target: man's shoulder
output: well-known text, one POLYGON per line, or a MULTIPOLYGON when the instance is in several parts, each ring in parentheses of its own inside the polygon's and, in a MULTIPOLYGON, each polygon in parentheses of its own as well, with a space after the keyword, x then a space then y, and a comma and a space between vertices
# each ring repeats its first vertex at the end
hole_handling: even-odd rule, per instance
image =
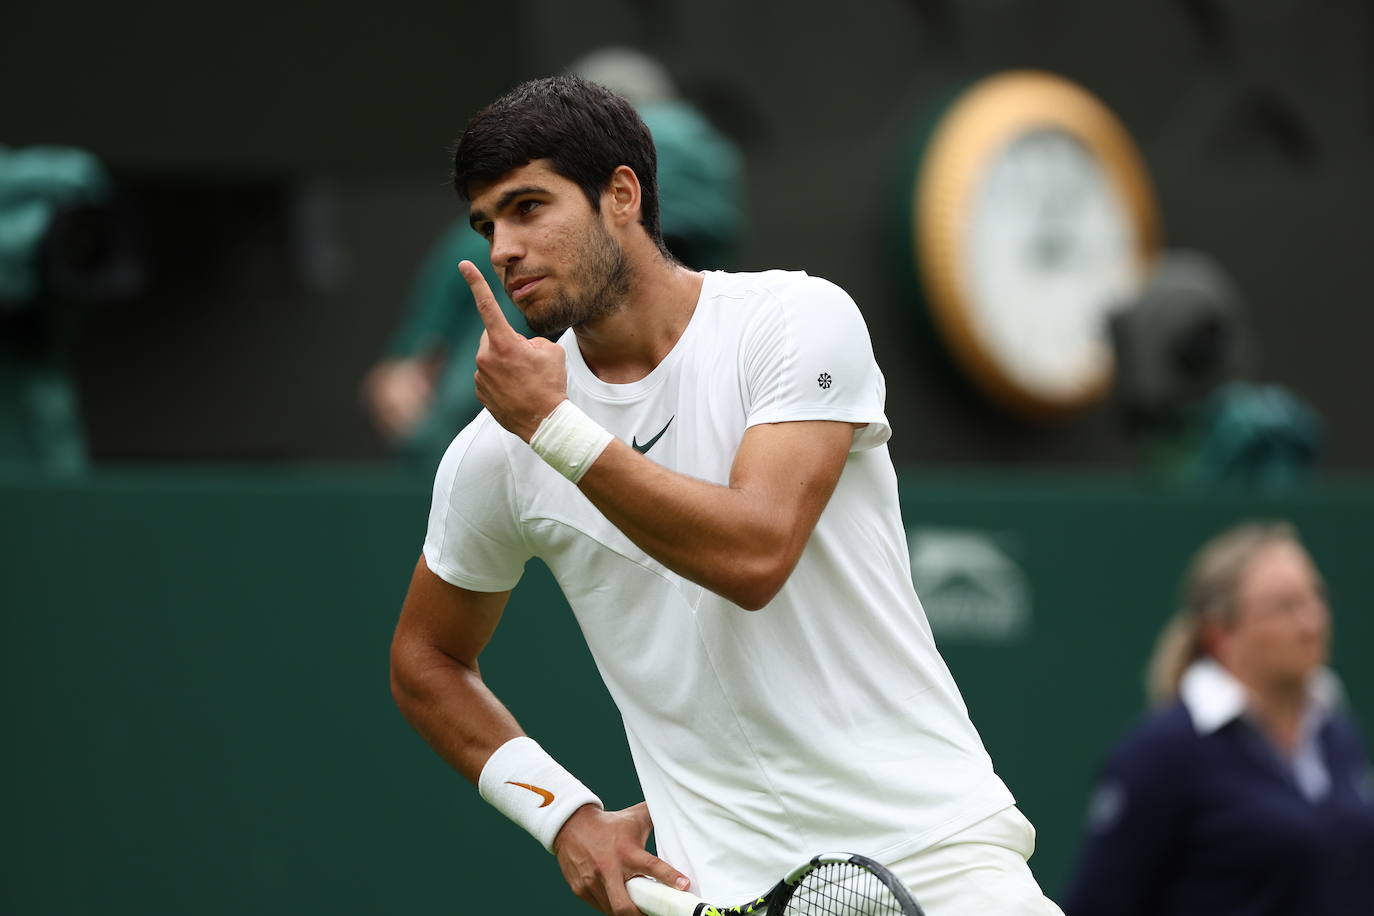
POLYGON ((709 272, 708 296, 728 298, 773 297, 781 299, 818 294, 843 293, 840 287, 828 280, 810 274, 802 270, 773 269, 753 272, 733 272, 717 271, 709 272))
POLYGON ((862 318, 856 303, 841 287, 830 281, 799 270, 784 270, 780 269, 748 273, 715 273, 709 274, 704 299, 714 303, 718 314, 734 316, 745 321, 747 327, 758 328, 800 323, 804 325, 817 320, 836 319, 845 325, 862 318))
POLYGON ((452 441, 440 462, 436 475, 436 486, 450 485, 460 475, 467 480, 477 476, 505 475, 511 473, 513 449, 510 444, 521 441, 499 425, 487 410, 483 409, 452 441))

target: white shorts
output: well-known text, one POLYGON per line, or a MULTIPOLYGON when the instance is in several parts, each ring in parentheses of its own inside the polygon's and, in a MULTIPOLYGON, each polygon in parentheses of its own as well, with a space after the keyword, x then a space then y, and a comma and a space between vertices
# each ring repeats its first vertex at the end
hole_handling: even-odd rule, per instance
POLYGON ((906 858, 886 864, 910 891, 927 916, 1064 916, 1059 908, 1044 895, 1026 863, 1034 849, 1035 829, 1014 805, 906 858))

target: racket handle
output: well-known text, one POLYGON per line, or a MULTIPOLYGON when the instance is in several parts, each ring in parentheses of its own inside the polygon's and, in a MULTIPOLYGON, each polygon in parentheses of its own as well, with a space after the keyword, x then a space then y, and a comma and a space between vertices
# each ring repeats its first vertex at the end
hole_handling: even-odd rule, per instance
POLYGON ((698 916, 706 907, 704 901, 689 893, 673 888, 647 877, 638 876, 629 879, 626 883, 627 890, 634 904, 647 916, 698 916))

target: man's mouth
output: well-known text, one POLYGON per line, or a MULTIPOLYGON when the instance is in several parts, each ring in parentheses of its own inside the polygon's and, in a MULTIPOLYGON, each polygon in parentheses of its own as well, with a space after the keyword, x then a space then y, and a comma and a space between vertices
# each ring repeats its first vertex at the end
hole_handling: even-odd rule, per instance
POLYGON ((514 283, 508 286, 508 290, 513 300, 518 301, 532 290, 544 277, 534 276, 536 277, 525 277, 517 279, 514 283))

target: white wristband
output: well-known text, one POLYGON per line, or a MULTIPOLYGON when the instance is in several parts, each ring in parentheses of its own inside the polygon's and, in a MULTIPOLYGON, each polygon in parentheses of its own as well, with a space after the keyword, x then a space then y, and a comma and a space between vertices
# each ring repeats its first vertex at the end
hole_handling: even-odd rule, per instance
POLYGON ((549 755, 532 738, 521 736, 508 741, 493 753, 484 766, 478 781, 479 794, 488 802, 531 834, 551 853, 558 831, 579 807, 589 803, 602 807, 600 799, 549 755))
POLYGON ((574 483, 578 483, 614 437, 566 398, 541 423, 529 442, 532 449, 546 462, 574 483))

